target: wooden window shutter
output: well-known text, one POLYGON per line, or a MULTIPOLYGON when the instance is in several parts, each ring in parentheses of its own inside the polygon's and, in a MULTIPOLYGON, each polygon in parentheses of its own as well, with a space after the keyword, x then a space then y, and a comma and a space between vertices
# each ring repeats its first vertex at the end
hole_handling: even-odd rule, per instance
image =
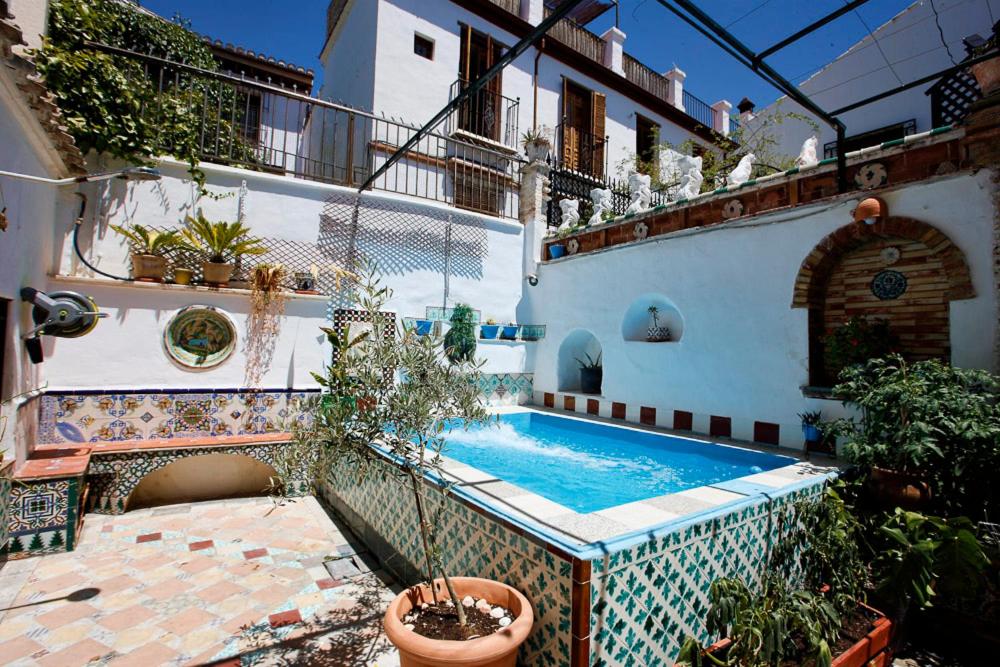
POLYGON ((565 167, 571 169, 576 169, 577 165, 575 130, 568 126, 569 108, 569 80, 564 75, 562 78, 562 112, 560 122, 561 134, 560 138, 562 154, 562 162, 565 167))
POLYGON ((469 78, 471 39, 471 26, 464 24, 460 24, 461 32, 461 36, 459 76, 468 83, 469 78))
POLYGON ((605 148, 606 96, 593 90, 591 94, 592 102, 591 106, 592 112, 591 132, 593 136, 592 140, 594 144, 591 168, 593 175, 599 178, 604 177, 605 148))

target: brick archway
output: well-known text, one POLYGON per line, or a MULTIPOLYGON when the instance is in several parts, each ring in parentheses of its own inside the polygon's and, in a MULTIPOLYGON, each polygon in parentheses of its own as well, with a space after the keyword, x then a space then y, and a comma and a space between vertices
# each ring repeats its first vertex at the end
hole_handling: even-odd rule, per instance
POLYGON ((933 226, 912 218, 891 216, 873 225, 853 223, 840 228, 820 241, 802 262, 795 282, 791 308, 821 307, 828 278, 842 257, 849 252, 874 239, 881 237, 896 237, 921 242, 930 249, 933 256, 940 260, 949 284, 948 300, 957 300, 973 298, 975 294, 964 253, 943 233, 933 226))
POLYGON ((890 217, 874 225, 855 223, 842 227, 823 239, 802 262, 794 287, 792 308, 809 308, 809 385, 828 386, 836 383, 835 372, 828 369, 824 339, 829 333, 855 316, 888 320, 904 356, 916 360, 928 358, 950 358, 949 304, 951 300, 973 298, 975 294, 964 253, 941 231, 921 221, 903 217, 890 217), (897 297, 881 297, 874 294, 871 281, 886 268, 903 276, 903 293, 897 297), (881 253, 891 248, 895 250, 896 259, 885 259, 881 253))

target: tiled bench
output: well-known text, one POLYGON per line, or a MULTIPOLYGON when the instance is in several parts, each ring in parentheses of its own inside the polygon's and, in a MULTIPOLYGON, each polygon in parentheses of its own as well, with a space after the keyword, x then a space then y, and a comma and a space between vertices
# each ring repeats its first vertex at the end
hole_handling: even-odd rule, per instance
MULTIPOLYGON (((76 445, 62 444, 37 445, 29 459, 14 471, 9 512, 10 540, 6 546, 11 558, 73 550, 84 511, 119 515, 126 510, 129 497, 142 479, 148 474, 182 458, 210 454, 241 454, 275 467, 282 448, 293 440, 290 432, 233 436, 157 439, 89 443, 76 445)), ((308 482, 303 471, 302 477, 287 482, 286 494, 301 495, 308 492, 308 482)))

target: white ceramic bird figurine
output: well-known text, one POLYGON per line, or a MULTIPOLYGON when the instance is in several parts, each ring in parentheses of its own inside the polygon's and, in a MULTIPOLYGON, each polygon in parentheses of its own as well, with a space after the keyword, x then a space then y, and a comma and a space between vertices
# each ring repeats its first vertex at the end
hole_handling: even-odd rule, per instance
POLYGON ((748 153, 742 157, 736 167, 731 171, 727 177, 726 182, 727 187, 739 186, 746 182, 750 179, 751 174, 755 157, 754 153, 748 153))
POLYGON ((814 134, 805 140, 801 148, 800 153, 795 163, 798 167, 806 167, 815 165, 819 162, 817 154, 818 137, 814 134))

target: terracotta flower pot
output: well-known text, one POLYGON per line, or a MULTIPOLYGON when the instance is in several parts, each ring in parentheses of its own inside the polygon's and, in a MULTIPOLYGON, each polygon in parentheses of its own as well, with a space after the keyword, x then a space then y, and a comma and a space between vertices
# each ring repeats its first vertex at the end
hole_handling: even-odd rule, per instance
POLYGON ((174 283, 180 285, 188 285, 191 283, 193 276, 193 270, 186 268, 176 268, 174 271, 174 283))
POLYGON ((994 58, 981 63, 974 64, 971 68, 972 72, 980 86, 983 96, 986 97, 1000 90, 1000 56, 994 58))
MULTIPOLYGON (((466 641, 440 640, 425 637, 404 627, 401 619, 416 606, 433 600, 431 591, 427 585, 414 586, 397 596, 389 606, 384 618, 386 635, 399 651, 401 667, 473 666, 478 667, 515 667, 518 649, 530 633, 533 623, 533 611, 527 599, 516 589, 496 581, 469 577, 456 577, 451 580, 459 598, 470 596, 485 599, 492 604, 507 608, 516 617, 510 625, 491 635, 466 641)), ((434 582, 440 600, 449 598, 442 579, 434 582)))
POLYGON ((142 254, 133 254, 131 258, 133 270, 133 277, 138 280, 150 280, 162 282, 167 268, 167 259, 156 255, 142 254))
POLYGON ((234 264, 228 264, 204 261, 202 264, 204 282, 216 285, 228 285, 234 269, 234 264))
POLYGON ((900 507, 907 510, 914 510, 926 505, 930 501, 932 496, 929 484, 919 476, 909 473, 877 467, 872 467, 870 482, 872 490, 879 501, 887 507, 900 507))

